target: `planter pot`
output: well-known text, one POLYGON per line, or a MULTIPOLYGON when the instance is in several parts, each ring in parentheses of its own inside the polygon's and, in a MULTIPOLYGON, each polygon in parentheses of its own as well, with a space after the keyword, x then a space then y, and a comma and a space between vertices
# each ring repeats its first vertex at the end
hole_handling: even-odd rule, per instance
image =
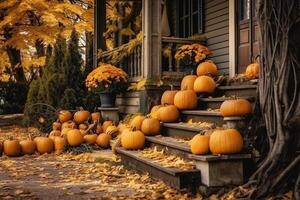
POLYGON ((100 93, 101 108, 102 107, 115 107, 116 95, 117 94, 109 93, 100 93))

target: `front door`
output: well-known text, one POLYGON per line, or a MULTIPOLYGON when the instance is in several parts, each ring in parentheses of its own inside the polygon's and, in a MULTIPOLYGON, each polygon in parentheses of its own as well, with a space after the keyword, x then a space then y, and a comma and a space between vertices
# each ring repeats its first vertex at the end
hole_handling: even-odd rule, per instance
POLYGON ((246 68, 249 63, 253 62, 253 60, 259 53, 258 38, 259 34, 258 29, 258 24, 256 18, 255 6, 256 0, 237 0, 237 56, 237 67, 236 72, 240 74, 240 73, 244 73, 246 68))

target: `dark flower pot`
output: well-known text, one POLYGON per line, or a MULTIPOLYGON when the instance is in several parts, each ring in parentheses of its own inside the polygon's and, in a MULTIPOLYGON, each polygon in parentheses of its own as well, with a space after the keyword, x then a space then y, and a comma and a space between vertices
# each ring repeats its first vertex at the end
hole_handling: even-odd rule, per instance
POLYGON ((101 108, 102 107, 115 107, 116 95, 117 94, 109 93, 100 93, 101 108))

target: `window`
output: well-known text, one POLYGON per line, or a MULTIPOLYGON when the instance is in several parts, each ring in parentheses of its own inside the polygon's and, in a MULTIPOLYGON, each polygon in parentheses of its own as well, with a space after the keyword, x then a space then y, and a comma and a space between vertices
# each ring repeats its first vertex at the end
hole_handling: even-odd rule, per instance
POLYGON ((188 37, 197 33, 202 33, 203 31, 203 22, 202 24, 203 16, 203 1, 201 0, 177 0, 177 17, 178 15, 177 22, 178 27, 177 30, 177 36, 182 37, 188 37))

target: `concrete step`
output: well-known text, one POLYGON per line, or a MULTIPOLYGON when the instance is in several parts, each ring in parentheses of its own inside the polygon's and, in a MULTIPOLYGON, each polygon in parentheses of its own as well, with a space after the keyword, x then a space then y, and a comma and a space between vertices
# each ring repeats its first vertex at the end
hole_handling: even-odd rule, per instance
POLYGON ((139 171, 149 173, 150 176, 154 178, 159 179, 163 181, 170 186, 180 190, 183 189, 187 189, 193 191, 195 191, 200 184, 200 171, 196 169, 187 170, 183 170, 178 168, 173 168, 165 167, 156 162, 155 162, 150 159, 144 158, 138 155, 138 151, 128 151, 120 147, 116 148, 117 153, 121 156, 122 164, 129 168, 139 171))
MULTIPOLYGON (((207 98, 198 98, 198 108, 204 110, 209 108, 212 109, 219 109, 221 105, 224 101, 234 99, 234 97, 209 97, 207 98)), ((240 98, 246 99, 252 103, 253 104, 255 100, 255 97, 253 96, 245 96, 240 98)))
POLYGON ((192 119, 194 123, 195 122, 208 122, 216 124, 217 126, 221 126, 225 123, 223 119, 223 117, 220 112, 216 111, 197 110, 185 110, 181 112, 181 117, 182 121, 187 121, 192 119))

